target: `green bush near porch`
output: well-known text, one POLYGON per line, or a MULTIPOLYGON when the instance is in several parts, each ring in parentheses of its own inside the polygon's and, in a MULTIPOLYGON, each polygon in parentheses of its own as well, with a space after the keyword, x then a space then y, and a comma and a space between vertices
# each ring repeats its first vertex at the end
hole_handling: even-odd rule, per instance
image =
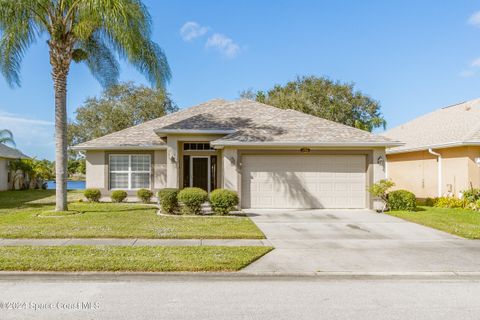
POLYGON ((162 212, 166 214, 176 214, 178 211, 178 197, 179 189, 173 188, 166 188, 159 190, 158 195, 162 212))
POLYGON ((91 189, 86 189, 83 193, 85 197, 88 201, 95 202, 99 202, 101 197, 101 192, 99 189, 95 189, 89 188, 91 189))
POLYGON ((223 214, 227 214, 236 207, 239 203, 239 199, 238 194, 234 191, 226 189, 216 189, 210 193, 209 199, 213 210, 216 213, 223 214))
POLYGON ((112 201, 117 203, 121 203, 122 202, 126 199, 128 195, 126 191, 122 190, 114 190, 116 191, 112 191, 111 196, 112 201))
POLYGON ((191 188, 185 188, 178 193, 178 200, 182 205, 182 212, 185 214, 201 214, 201 208, 202 204, 208 200, 208 193, 204 190, 200 188, 193 187, 191 188))
POLYGON ((396 190, 389 193, 387 199, 388 206, 390 210, 400 210, 415 211, 416 207, 416 199, 415 195, 411 192, 406 190, 396 190))

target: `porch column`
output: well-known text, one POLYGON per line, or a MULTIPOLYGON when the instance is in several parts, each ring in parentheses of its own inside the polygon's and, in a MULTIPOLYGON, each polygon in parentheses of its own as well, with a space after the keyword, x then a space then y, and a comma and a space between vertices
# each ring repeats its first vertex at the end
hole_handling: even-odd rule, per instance
POLYGON ((167 179, 166 188, 179 188, 179 162, 180 160, 178 156, 178 144, 177 140, 173 137, 169 137, 167 144, 167 157, 166 161, 167 173, 167 179))
POLYGON ((236 149, 231 149, 225 148, 223 151, 223 172, 224 176, 223 183, 223 188, 235 191, 240 194, 238 177, 239 177, 238 170, 239 166, 238 162, 237 151, 236 149))

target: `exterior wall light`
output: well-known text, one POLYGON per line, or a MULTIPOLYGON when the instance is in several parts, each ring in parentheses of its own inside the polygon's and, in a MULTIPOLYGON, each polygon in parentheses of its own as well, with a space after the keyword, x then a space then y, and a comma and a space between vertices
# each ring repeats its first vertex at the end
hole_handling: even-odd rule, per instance
POLYGON ((377 159, 377 164, 383 167, 385 163, 385 161, 383 157, 384 156, 379 156, 377 159))

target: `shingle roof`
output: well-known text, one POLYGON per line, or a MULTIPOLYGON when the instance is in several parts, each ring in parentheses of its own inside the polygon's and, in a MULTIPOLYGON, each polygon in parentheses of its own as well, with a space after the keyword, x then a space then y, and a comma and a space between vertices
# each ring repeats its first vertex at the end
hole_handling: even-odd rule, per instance
POLYGON ((17 159, 25 159, 30 158, 24 154, 17 149, 12 148, 0 143, 0 158, 17 159))
POLYGON ((398 153, 419 150, 424 150, 430 148, 437 148, 453 146, 480 144, 480 98, 439 109, 433 112, 426 114, 411 121, 389 130, 381 135, 389 138, 404 142, 404 145, 388 149, 388 153, 398 153))
POLYGON ((331 121, 291 110, 284 110, 249 100, 242 100, 228 101, 220 99, 215 99, 205 103, 164 116, 75 146, 77 150, 97 148, 160 147, 166 144, 160 137, 163 132, 168 132, 182 130, 215 132, 225 131, 225 136, 212 142, 213 145, 254 143, 273 144, 291 143, 334 144, 353 145, 357 144, 386 145, 398 145, 398 143, 387 138, 331 121))

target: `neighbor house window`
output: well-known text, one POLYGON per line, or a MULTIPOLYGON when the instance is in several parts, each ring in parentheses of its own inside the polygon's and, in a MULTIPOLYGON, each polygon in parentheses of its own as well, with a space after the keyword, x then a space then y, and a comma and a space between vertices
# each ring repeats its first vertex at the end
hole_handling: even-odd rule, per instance
POLYGON ((136 155, 110 155, 109 166, 110 189, 133 189, 150 188, 151 164, 151 159, 150 155, 134 154, 136 155))

